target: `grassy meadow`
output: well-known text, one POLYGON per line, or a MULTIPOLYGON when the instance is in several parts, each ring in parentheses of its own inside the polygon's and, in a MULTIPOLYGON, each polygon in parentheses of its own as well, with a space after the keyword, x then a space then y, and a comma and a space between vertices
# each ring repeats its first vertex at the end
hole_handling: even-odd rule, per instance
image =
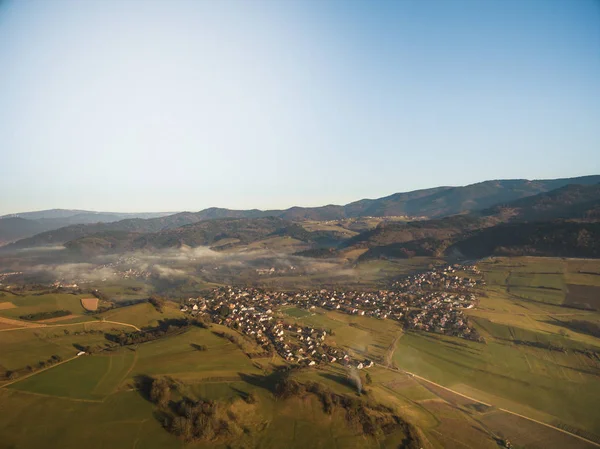
POLYGON ((575 309, 566 304, 571 282, 594 286, 600 285, 600 277, 593 273, 600 271, 600 261, 591 261, 539 258, 497 258, 478 264, 488 285, 480 293, 480 304, 468 312, 472 322, 486 340, 485 344, 420 332, 406 332, 399 341, 394 356, 394 361, 397 366, 475 398, 554 425, 567 426, 593 438, 600 436, 600 409, 596 406, 600 401, 600 360, 597 355, 600 350, 600 338, 570 329, 568 323, 572 320, 599 322, 600 315, 598 311, 575 309))
MULTIPOLYGON (((63 362, 0 384, 0 447, 26 449, 51 445, 67 449, 81 447, 83 440, 88 448, 264 448, 399 448, 406 435, 397 430, 380 441, 365 436, 346 421, 343 409, 326 414, 320 401, 313 395, 282 400, 274 397, 274 370, 285 363, 279 357, 251 359, 243 352, 253 352, 252 342, 239 336, 243 349, 212 331, 236 332, 216 325, 209 329, 191 327, 152 341, 75 357, 80 346, 107 347, 106 335, 134 330, 126 324, 141 328, 154 326, 164 319, 181 317, 177 304, 169 303, 162 313, 146 302, 84 317, 79 295, 13 296, 0 297, 0 316, 9 319, 37 311, 70 310, 90 323, 57 322, 22 329, 0 328, 0 372, 18 370, 58 354, 63 362), (146 376, 168 378, 189 398, 217 400, 229 404, 247 428, 236 442, 185 443, 162 428, 159 411, 136 387, 146 376), (250 393, 257 399, 253 406, 243 401, 250 393)), ((600 312, 579 307, 583 297, 593 306, 589 292, 600 285, 600 262, 556 259, 506 258, 487 260, 479 265, 488 284, 478 295, 478 306, 466 312, 486 342, 480 343, 423 332, 404 331, 398 323, 319 309, 284 308, 276 313, 284 321, 330 330, 326 342, 358 357, 369 358, 381 364, 359 373, 366 392, 363 400, 387 405, 399 416, 418 427, 424 449, 495 449, 499 438, 509 437, 515 448, 554 449, 590 449, 594 446, 568 435, 504 412, 502 408, 594 438, 600 435, 600 359, 600 339, 575 330, 568 324, 576 319, 600 324, 600 312), (382 367, 389 363, 488 404, 491 408, 403 372, 382 367)), ((299 370, 291 375, 300 382, 319 382, 335 393, 357 397, 347 369, 335 364, 299 370)), ((358 265, 357 270, 378 280, 424 263, 416 260, 404 262, 373 261, 358 265)))
POLYGON ((10 294, 5 294, 0 299, 0 317, 15 318, 26 315, 42 312, 50 312, 58 310, 67 310, 75 316, 81 315, 86 312, 81 303, 81 299, 90 295, 77 295, 56 293, 44 294, 39 295, 33 294, 28 294, 23 296, 10 294), (2 306, 3 303, 12 305, 10 307, 2 306))

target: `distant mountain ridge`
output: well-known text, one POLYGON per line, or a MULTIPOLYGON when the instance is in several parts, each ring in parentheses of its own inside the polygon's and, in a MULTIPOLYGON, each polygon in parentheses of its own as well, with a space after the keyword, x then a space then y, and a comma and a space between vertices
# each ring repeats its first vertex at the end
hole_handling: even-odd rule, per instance
POLYGON ((101 218, 111 218, 113 222, 115 218, 119 219, 132 218, 152 218, 174 214, 175 212, 143 212, 139 213, 129 212, 102 212, 86 210, 68 209, 51 209, 46 210, 8 214, 0 216, 0 219, 11 217, 16 217, 33 220, 46 219, 62 219, 87 216, 94 217, 92 216, 100 217, 100 219, 95 221, 105 221, 101 218))
POLYGON ((203 219, 226 218, 254 218, 268 216, 277 216, 290 221, 307 220, 323 221, 366 216, 405 216, 437 218, 491 207, 499 203, 512 201, 557 189, 571 184, 588 185, 600 183, 600 174, 580 177, 545 180, 492 180, 460 187, 451 187, 445 186, 394 194, 376 199, 364 199, 341 206, 337 205, 329 205, 317 207, 293 207, 283 210, 236 210, 217 208, 209 208, 197 213, 203 219))
MULTIPOLYGON (((600 218, 600 184, 588 185, 568 185, 552 191, 500 204, 484 210, 424 221, 404 223, 385 223, 372 230, 364 232, 344 242, 342 246, 367 248, 367 252, 362 255, 362 259, 385 257, 439 256, 447 252, 481 257, 488 250, 495 255, 502 251, 535 255, 549 255, 553 246, 561 256, 570 252, 574 256, 596 257, 596 248, 587 252, 579 242, 576 247, 568 232, 590 232, 596 237, 596 225, 600 218), (534 230, 540 231, 540 238, 535 239, 534 230), (560 238, 564 238, 564 246, 559 244, 560 238)), ((593 238, 585 242, 596 244, 593 238)))
POLYGON ((586 186, 600 183, 600 174, 582 177, 547 180, 501 180, 487 181, 462 187, 439 187, 395 194, 377 199, 363 199, 343 206, 331 205, 316 207, 293 207, 283 210, 235 210, 213 207, 197 212, 183 212, 171 215, 144 219, 138 218, 131 218, 109 223, 78 224, 51 230, 21 240, 7 247, 16 249, 44 245, 55 245, 103 232, 154 233, 204 221, 226 218, 255 218, 275 217, 290 221, 299 221, 310 220, 321 221, 370 216, 411 216, 425 217, 433 219, 490 208, 496 205, 530 197, 573 184, 586 186))
POLYGON ((49 210, 4 215, 0 217, 0 245, 20 239, 26 238, 46 231, 50 231, 72 225, 76 225, 100 223, 109 223, 129 218, 148 219, 171 215, 171 213, 121 213, 99 212, 79 210, 53 209, 49 210))

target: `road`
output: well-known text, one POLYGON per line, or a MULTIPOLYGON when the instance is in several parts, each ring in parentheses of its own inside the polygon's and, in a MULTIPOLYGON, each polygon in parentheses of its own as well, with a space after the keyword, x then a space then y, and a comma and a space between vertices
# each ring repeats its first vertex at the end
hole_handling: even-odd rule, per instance
POLYGON ((387 366, 380 364, 376 364, 380 367, 393 371, 403 373, 430 384, 443 389, 477 403, 490 407, 494 407, 498 410, 520 417, 563 433, 598 447, 600 447, 600 444, 580 436, 544 422, 513 412, 509 410, 492 405, 468 396, 432 381, 416 374, 400 369, 387 366))
POLYGON ((6 329, 0 329, 0 332, 5 332, 21 330, 25 329, 44 328, 60 327, 75 326, 86 324, 109 323, 123 326, 132 328, 137 331, 141 331, 141 329, 134 325, 127 323, 120 322, 116 321, 104 320, 94 320, 75 323, 61 324, 47 324, 32 322, 26 322, 19 320, 4 318, 0 317, 0 323, 15 325, 20 325, 21 327, 12 328, 6 329))

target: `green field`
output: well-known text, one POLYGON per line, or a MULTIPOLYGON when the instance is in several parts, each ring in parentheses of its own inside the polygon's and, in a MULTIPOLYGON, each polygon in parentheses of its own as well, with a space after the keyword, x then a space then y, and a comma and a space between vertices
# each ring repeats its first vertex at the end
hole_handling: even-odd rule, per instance
POLYGON ((282 309, 283 313, 288 316, 295 318, 303 318, 311 315, 311 313, 305 309, 303 309, 296 307, 290 307, 288 308, 282 309))
POLYGON ((170 304, 165 307, 162 313, 157 311, 151 304, 145 302, 130 306, 117 308, 98 314, 98 318, 107 320, 131 324, 140 328, 156 326, 162 320, 173 318, 179 318, 183 317, 183 313, 181 313, 175 305, 170 304))
POLYGON ((570 304, 575 306, 588 305, 596 310, 600 310, 600 277, 600 264, 597 260, 523 257, 508 258, 494 257, 478 264, 488 285, 496 287, 511 296, 522 299, 557 305, 570 304))
MULTIPOLYGON (((264 374, 232 343, 215 335, 209 330, 193 328, 179 335, 142 344, 135 348, 122 348, 112 352, 76 358, 0 389, 0 439, 7 447, 36 448, 50 437, 53 444, 63 448, 78 448, 84 440, 89 448, 172 447, 225 447, 219 443, 185 445, 162 428, 153 413, 155 407, 134 391, 127 391, 139 375, 163 375, 185 384, 185 390, 191 397, 224 400, 238 405, 241 396, 253 392, 259 400, 251 414, 244 415, 244 420, 260 431, 251 431, 244 438, 227 447, 302 448, 311 442, 314 447, 337 447, 360 448, 397 447, 404 436, 400 431, 389 435, 381 445, 371 438, 361 436, 346 422, 343 409, 329 416, 323 412, 321 403, 315 398, 274 400, 269 385, 251 379, 261 379, 264 374), (206 345, 207 351, 196 351, 191 343, 206 345)), ((352 390, 311 370, 307 379, 316 378, 350 394, 352 390)))
POLYGON ((137 361, 131 375, 167 375, 188 381, 198 381, 208 378, 219 377, 236 378, 239 372, 250 373, 261 373, 252 363, 236 346, 227 340, 214 335, 210 330, 193 328, 180 335, 143 344, 137 350, 137 361), (191 345, 198 344, 207 346, 208 350, 203 352, 198 351, 191 345))
MULTIPOLYGON (((565 296, 557 297, 558 288, 571 276, 574 269, 579 270, 583 262, 574 265, 569 259, 503 258, 488 261, 479 265, 488 284, 480 296, 478 307, 468 311, 475 326, 487 341, 483 344, 443 336, 418 332, 408 332, 399 341, 393 358, 397 366, 478 399, 553 424, 563 424, 600 436, 600 409, 593 404, 600 403, 600 359, 592 354, 600 352, 600 339, 568 328, 568 323, 572 320, 599 322, 599 312, 574 309, 562 306, 565 296)), ((593 274, 575 273, 580 283, 586 275, 586 282, 593 283, 593 274)), ((600 261, 584 263, 587 270, 591 271, 600 267, 600 261)))
MULTIPOLYGON (((49 444, 66 449, 82 447, 97 448, 292 448, 399 448, 405 435, 398 429, 381 441, 362 435, 346 418, 343 409, 326 414, 320 401, 311 395, 283 400, 274 397, 274 370, 285 363, 279 357, 251 359, 245 354, 260 351, 254 342, 237 334, 243 351, 227 339, 215 335, 213 331, 236 334, 234 330, 215 325, 208 329, 190 327, 164 337, 133 346, 110 348, 105 333, 131 332, 133 328, 85 317, 93 322, 78 324, 62 321, 38 328, 0 330, 0 372, 19 370, 58 354, 65 362, 32 373, 22 369, 21 377, 10 383, 5 379, 0 386, 0 448, 38 448, 49 444), (216 400, 228 404, 246 430, 237 440, 185 444, 162 427, 160 411, 135 388, 147 376, 169 378, 181 396, 216 400), (81 345, 107 349, 93 354, 74 357, 81 345), (252 393, 258 400, 251 406, 242 399, 252 393)), ((478 295, 478 306, 467 311, 471 321, 485 339, 485 344, 423 332, 404 332, 398 323, 319 309, 286 308, 275 312, 277 319, 332 331, 325 341, 358 358, 371 358, 380 364, 359 373, 369 401, 384 404, 419 429, 424 449, 497 449, 496 438, 504 434, 517 446, 538 449, 589 449, 589 443, 499 410, 506 409, 595 438, 600 435, 600 358, 600 339, 574 329, 569 323, 575 320, 600 323, 600 312, 570 307, 574 301, 592 301, 600 279, 600 261, 522 258, 490 259, 479 266, 488 284, 478 295), (413 376, 383 367, 389 363, 494 406, 488 407, 413 376)), ((19 299, 7 294, 0 301, 15 303, 15 308, 1 308, 0 316, 13 317, 28 313, 66 309, 82 315, 79 297, 71 295, 30 295, 19 299)), ((176 304, 170 302, 162 314, 146 302, 101 313, 98 318, 144 328, 158 324, 161 320, 183 316, 176 304)), ((320 382, 334 393, 357 397, 346 367, 335 364, 302 369, 290 375, 300 382, 320 382)), ((420 260, 396 264, 380 260, 358 265, 357 271, 376 280, 424 262, 420 260)))
POLYGON ((303 309, 293 308, 284 309, 284 319, 288 322, 311 326, 329 331, 333 331, 333 335, 328 336, 326 340, 329 344, 343 348, 356 357, 363 357, 383 362, 386 355, 397 337, 401 335, 402 329, 398 323, 392 320, 381 320, 374 318, 347 314, 319 309, 313 309, 309 312, 303 309))
POLYGON ((78 346, 104 346, 107 342, 103 332, 118 332, 131 329, 118 325, 93 321, 88 323, 69 325, 63 324, 37 328, 9 330, 0 333, 0 370, 4 371, 24 369, 27 365, 35 366, 38 362, 48 360, 52 355, 57 355, 65 359, 72 357, 79 351, 78 346))
POLYGON ((90 449, 101 448, 128 448, 137 447, 162 449, 181 448, 181 443, 163 430, 160 424, 152 415, 153 410, 149 403, 136 392, 123 392, 109 396, 102 402, 91 402, 47 396, 35 395, 13 389, 0 389, 0 445, 4 448, 34 448, 45 447, 51 443, 53 447, 70 448, 81 448, 83 444, 90 449))
POLYGON ((17 307, 5 309, 0 307, 0 316, 12 318, 18 318, 21 316, 41 312, 50 312, 58 310, 67 310, 76 315, 80 315, 85 313, 80 301, 81 298, 89 297, 89 295, 53 294, 34 295, 30 294, 25 296, 21 296, 11 295, 0 298, 0 302, 10 302, 17 307))

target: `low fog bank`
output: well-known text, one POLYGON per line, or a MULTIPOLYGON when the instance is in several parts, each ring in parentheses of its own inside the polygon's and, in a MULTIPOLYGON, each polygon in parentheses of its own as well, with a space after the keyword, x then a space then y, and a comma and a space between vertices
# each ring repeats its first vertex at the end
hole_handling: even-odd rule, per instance
MULTIPOLYGON (((356 271, 342 261, 335 259, 314 259, 266 249, 250 250, 246 248, 226 251, 216 251, 206 247, 185 247, 146 251, 145 250, 112 255, 100 255, 85 257, 69 254, 56 248, 52 249, 45 249, 39 257, 12 258, 13 266, 40 282, 92 283, 114 281, 121 279, 160 280, 173 281, 190 280, 223 283, 259 283, 263 280, 277 278, 325 276, 330 279, 354 276, 356 271)), ((34 254, 34 248, 26 254, 34 254)))

